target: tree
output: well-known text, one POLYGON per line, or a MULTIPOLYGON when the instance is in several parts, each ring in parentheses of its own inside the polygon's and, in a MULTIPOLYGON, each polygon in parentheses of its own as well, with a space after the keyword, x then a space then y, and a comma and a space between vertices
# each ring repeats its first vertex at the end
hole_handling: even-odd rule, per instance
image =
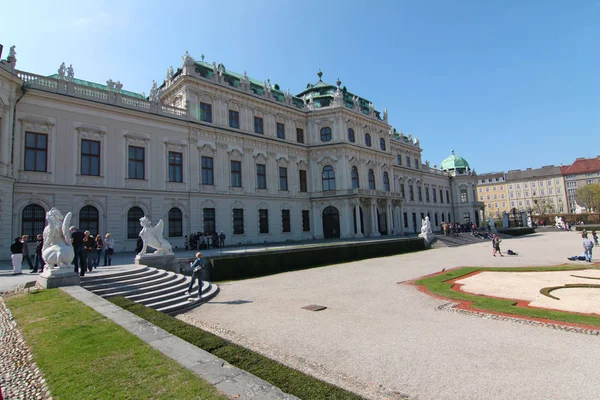
POLYGON ((596 210, 600 209, 600 183, 594 183, 592 184, 588 184, 582 187, 577 190, 577 204, 585 206, 588 211, 596 210))
POLYGON ((534 200, 534 206, 532 211, 536 215, 540 216, 544 216, 548 214, 556 213, 556 208, 552 200, 548 197, 542 197, 534 200))

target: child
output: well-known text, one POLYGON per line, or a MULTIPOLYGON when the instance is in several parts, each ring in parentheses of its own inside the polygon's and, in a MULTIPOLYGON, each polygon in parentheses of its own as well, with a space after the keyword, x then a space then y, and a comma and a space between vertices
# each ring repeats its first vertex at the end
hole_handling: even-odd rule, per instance
POLYGON ((598 236, 595 230, 592 231, 592 236, 596 247, 597 246, 599 245, 598 239, 598 236))

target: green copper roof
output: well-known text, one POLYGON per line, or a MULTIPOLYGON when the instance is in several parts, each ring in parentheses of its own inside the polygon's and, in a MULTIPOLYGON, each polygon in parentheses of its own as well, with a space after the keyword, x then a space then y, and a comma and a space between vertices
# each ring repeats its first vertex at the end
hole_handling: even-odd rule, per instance
MULTIPOLYGON (((72 81, 76 84, 93 88, 101 90, 108 90, 108 86, 75 78, 72 81)), ((132 97, 135 97, 141 99, 147 99, 140 94, 133 92, 125 90, 121 90, 121 94, 132 97)), ((57 79, 59 74, 54 74, 47 77, 57 79)))
POLYGON ((441 166, 440 166, 442 170, 446 170, 466 169, 470 167, 467 161, 463 158, 454 154, 454 149, 451 156, 442 161, 441 166))

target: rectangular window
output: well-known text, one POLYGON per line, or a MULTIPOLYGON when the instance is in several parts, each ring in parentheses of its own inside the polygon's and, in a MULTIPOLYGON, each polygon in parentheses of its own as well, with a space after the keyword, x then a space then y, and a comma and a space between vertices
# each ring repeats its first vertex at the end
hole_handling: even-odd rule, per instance
POLYGON ((400 154, 398 154, 397 157, 397 165, 400 165, 401 167, 402 163, 402 158, 400 154))
POLYGON ((552 181, 550 180, 547 181, 547 186, 552 186, 552 181))
POLYGON ((418 197, 418 201, 422 202, 423 200, 422 193, 422 189, 419 185, 417 188, 418 197))
POLYGON ((145 162, 145 149, 142 147, 129 146, 129 152, 128 175, 128 179, 145 179, 145 170, 144 166, 145 162))
POLYGON ((437 196, 436 192, 437 193, 435 189, 432 189, 433 201, 435 203, 437 203, 437 196))
POLYGON ((300 192, 307 192, 307 175, 306 170, 299 170, 300 192))
MULTIPOLYGON (((466 203, 468 202, 467 191, 466 189, 461 189, 460 191, 460 195, 461 203, 466 203)), ((494 195, 495 199, 497 196, 498 195, 494 195)))
POLYGON ((429 190, 429 189, 427 186, 425 189, 425 201, 428 202, 430 201, 429 190))
POLYGON ((303 232, 307 232, 310 231, 310 227, 309 210, 302 210, 302 222, 303 232))
POLYGON ((408 228, 408 219, 407 212, 403 212, 403 216, 404 228, 408 228))
POLYGON ((168 152, 169 162, 169 182, 183 182, 183 178, 182 174, 183 168, 182 162, 183 154, 178 152, 168 152))
POLYGON ((232 160, 231 163, 231 186, 234 187, 240 187, 242 186, 241 181, 241 161, 232 160))
POLYGON ((411 161, 410 157, 407 156, 406 159, 406 166, 410 168, 411 166, 411 161))
POLYGON ((419 169, 419 161, 416 157, 414 161, 415 163, 415 168, 418 169, 419 169))
POLYGON ((200 105, 200 120, 204 122, 207 122, 212 123, 212 105, 210 104, 201 102, 200 105))
POLYGON ((268 216, 268 210, 266 209, 260 209, 259 212, 259 233, 268 233, 269 231, 268 216))
POLYGON ((229 110, 229 127, 239 129, 240 125, 239 112, 234 110, 229 110))
POLYGON ((26 135, 24 169, 27 171, 32 171, 47 172, 47 135, 45 134, 27 132, 26 135))
POLYGON ((258 134, 264 134, 264 121, 262 117, 257 117, 256 115, 254 118, 254 132, 258 134))
POLYGON ((409 185, 409 197, 410 201, 414 201, 414 190, 413 185, 409 185))
POLYGON ((211 235, 216 231, 215 222, 215 209, 213 208, 204 208, 203 211, 203 223, 204 235, 211 235))
POLYGON ((448 189, 446 192, 446 202, 449 203, 450 203, 450 197, 448 189))
POLYGON ((443 194, 443 190, 441 189, 439 189, 440 203, 444 203, 443 194))
POLYGON ((404 183, 402 183, 400 184, 400 188, 401 198, 404 199, 405 197, 405 188, 404 183))
POLYGON ((290 215, 290 210, 282 210, 282 231, 285 232, 291 232, 290 215))
POLYGON ((201 157, 202 171, 202 184, 207 185, 214 185, 214 179, 213 158, 211 157, 203 157, 205 156, 201 157))
POLYGON ((256 166, 257 180, 257 189, 265 189, 267 188, 266 181, 266 166, 263 164, 257 164, 256 166))
POLYGON ((297 142, 300 143, 304 143, 304 133, 302 128, 297 128, 296 130, 297 138, 297 142))
POLYGON ((233 234, 243 234, 244 232, 244 224, 243 213, 243 209, 233 209, 233 234))
POLYGON ((288 189, 287 167, 279 167, 279 190, 283 191, 287 191, 288 189))
POLYGON ((285 124, 283 123, 278 123, 280 122, 276 123, 276 128, 277 138, 284 139, 285 139, 285 124))
POLYGON ((96 141, 81 139, 81 175, 100 176, 100 142, 96 141))

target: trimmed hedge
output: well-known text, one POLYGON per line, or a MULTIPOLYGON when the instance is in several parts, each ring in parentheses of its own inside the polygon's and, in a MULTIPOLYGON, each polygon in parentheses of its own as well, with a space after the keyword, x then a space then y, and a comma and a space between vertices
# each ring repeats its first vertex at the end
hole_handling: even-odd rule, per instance
POLYGON ((497 229, 498 233, 504 234, 510 236, 521 236, 535 233, 535 229, 534 228, 524 227, 518 227, 520 228, 515 228, 497 229))
POLYGON ((298 248, 252 254, 225 256, 212 259, 213 266, 210 271, 210 280, 216 281, 245 279, 310 268, 340 263, 417 251, 425 249, 425 243, 423 238, 400 238, 396 239, 363 242, 347 244, 333 244, 313 246, 305 248, 298 248))
POLYGON ((590 233, 595 230, 597 231, 600 230, 600 225, 598 224, 589 224, 585 225, 575 225, 575 230, 577 231, 581 231, 584 229, 590 233))

